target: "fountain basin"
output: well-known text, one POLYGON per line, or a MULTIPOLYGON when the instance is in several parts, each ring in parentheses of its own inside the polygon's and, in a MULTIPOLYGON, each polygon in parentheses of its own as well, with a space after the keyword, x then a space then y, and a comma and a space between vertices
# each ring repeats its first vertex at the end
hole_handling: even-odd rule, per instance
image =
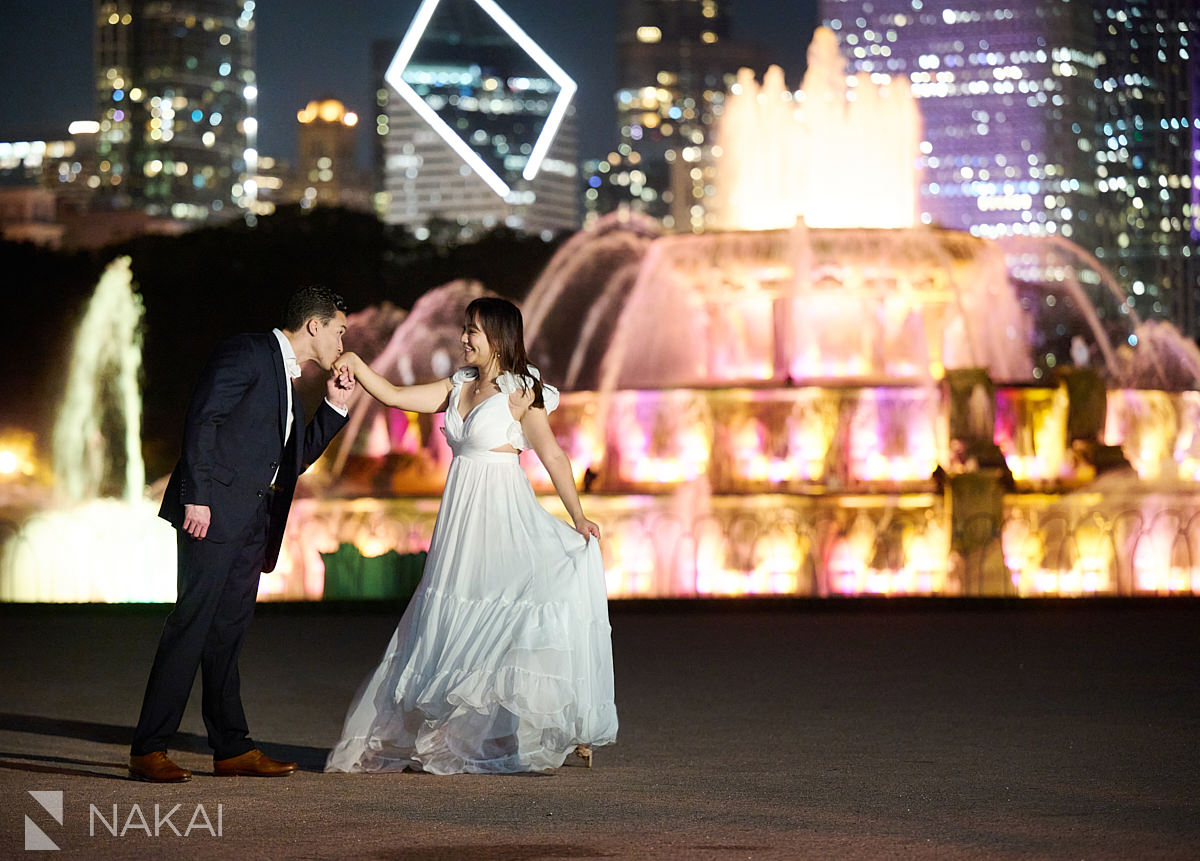
MULTIPOLYGON (((585 508, 604 528, 602 547, 613 598, 767 594, 821 597, 843 595, 949 595, 996 596, 1194 594, 1200 585, 1192 558, 1200 559, 1200 486, 1177 478, 1153 487, 1129 468, 1100 474, 1067 444, 1071 415, 1068 387, 998 386, 987 417, 999 450, 997 465, 984 467, 955 460, 946 409, 949 386, 918 385, 691 388, 566 394, 550 420, 586 491, 585 508), (1020 471, 1024 462, 1046 468, 1020 471)), ((441 481, 441 435, 434 425, 403 461, 412 474, 393 472, 396 458, 349 457, 346 470, 317 497, 297 501, 279 571, 264 581, 263 596, 286 599, 319 598, 322 592, 322 556, 350 543, 368 558, 390 551, 408 555, 427 549, 439 500, 426 488, 441 481), (355 485, 372 467, 392 487, 422 488, 415 493, 363 498, 355 485)), ((1118 390, 1107 392, 1108 412, 1123 416, 1123 425, 1105 437, 1112 445, 1141 446, 1165 405, 1182 416, 1199 401, 1196 393, 1145 393, 1118 390), (1144 402, 1158 405, 1155 410, 1129 407, 1144 402)), ((546 508, 567 519, 534 454, 527 451, 521 459, 546 508)), ((1187 462, 1172 461, 1175 452, 1190 453, 1192 437, 1178 421, 1174 437, 1160 439, 1159 458, 1185 476, 1187 462)))
MULTIPOLYGON (((1061 493, 1004 493, 999 515, 954 516, 948 496, 940 492, 912 493, 729 494, 709 497, 682 489, 670 494, 589 494, 584 501, 590 516, 600 523, 609 594, 614 598, 661 598, 761 595, 820 597, 879 595, 1003 597, 1200 595, 1200 491, 1191 488, 1144 494, 1135 481, 1129 486, 1061 493)), ((319 600, 322 590, 321 554, 354 542, 366 556, 392 550, 406 555, 428 549, 438 500, 411 497, 387 499, 310 499, 297 502, 279 572, 264 576, 262 599, 319 600)), ((540 499, 554 514, 567 519, 555 495, 540 499)))
POLYGON ((139 602, 171 602, 175 600, 176 532, 169 524, 157 517, 158 503, 145 500, 129 501, 103 498, 51 507, 31 515, 0 549, 0 602, 79 602, 104 603, 139 602))

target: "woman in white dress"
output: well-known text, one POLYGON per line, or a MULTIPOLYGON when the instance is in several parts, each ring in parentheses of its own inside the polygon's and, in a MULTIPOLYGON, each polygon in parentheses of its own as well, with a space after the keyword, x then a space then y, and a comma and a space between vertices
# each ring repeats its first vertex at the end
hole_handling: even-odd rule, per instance
POLYGON ((508 301, 489 297, 474 300, 467 308, 462 343, 466 365, 450 378, 429 384, 397 387, 375 373, 355 353, 340 358, 369 393, 386 405, 414 412, 445 412, 445 431, 453 454, 423 576, 380 662, 351 703, 341 737, 327 760, 326 771, 377 772, 411 769, 440 774, 545 771, 559 767, 573 751, 591 766, 591 748, 615 742, 617 730, 610 631, 598 526, 584 516, 569 461, 552 434, 547 414, 557 406, 558 394, 526 360, 520 311, 508 301), (573 528, 542 509, 519 463, 519 451, 534 448, 573 521, 573 528))

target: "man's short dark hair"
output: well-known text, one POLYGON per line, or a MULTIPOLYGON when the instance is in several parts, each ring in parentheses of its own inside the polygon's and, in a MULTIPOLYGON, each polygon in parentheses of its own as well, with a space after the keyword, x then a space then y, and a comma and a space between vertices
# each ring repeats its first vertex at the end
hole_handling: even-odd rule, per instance
POLYGON ((285 308, 283 319, 283 329, 293 332, 301 330, 309 318, 316 317, 323 326, 339 312, 347 313, 347 308, 342 296, 321 285, 311 285, 303 288, 291 296, 285 308))

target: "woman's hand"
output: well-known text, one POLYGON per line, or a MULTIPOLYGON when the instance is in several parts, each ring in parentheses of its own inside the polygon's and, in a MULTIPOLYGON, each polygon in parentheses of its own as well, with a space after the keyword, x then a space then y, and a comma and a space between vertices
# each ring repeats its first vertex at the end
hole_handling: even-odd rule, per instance
POLYGON ((600 528, 597 524, 582 516, 574 520, 574 527, 577 532, 585 537, 585 541, 594 536, 598 541, 600 538, 600 528))
POLYGON ((363 363, 361 357, 352 351, 348 351, 341 354, 333 363, 333 370, 339 372, 346 367, 353 378, 359 376, 359 369, 363 363))

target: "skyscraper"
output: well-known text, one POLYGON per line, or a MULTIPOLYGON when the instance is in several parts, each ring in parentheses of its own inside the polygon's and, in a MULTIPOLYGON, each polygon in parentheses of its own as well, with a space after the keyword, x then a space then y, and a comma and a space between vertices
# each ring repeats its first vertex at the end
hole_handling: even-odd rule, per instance
POLYGON ((1141 315, 1172 319, 1193 336, 1200 333, 1200 211, 1196 195, 1200 179, 1200 79, 1200 7, 1190 0, 1155 0, 1151 2, 1105 0, 1094 4, 1097 48, 1104 59, 1097 72, 1098 110, 1093 129, 1098 221, 1102 244, 1096 252, 1131 290, 1130 300, 1141 315))
POLYGON ((99 131, 97 144, 101 200, 111 207, 196 221, 229 216, 253 205, 256 152, 255 0, 95 0, 95 70, 99 131))
POLYGON ((821 0, 821 17, 838 35, 855 71, 909 77, 924 120, 922 220, 987 237, 1057 234, 1071 239, 1110 267, 1130 292, 1130 304, 1140 316, 1169 318, 1190 335, 1197 331, 1197 279, 1194 205, 1190 199, 1197 177, 1192 139, 1197 118, 1193 89, 1200 11, 1190 0, 1006 0, 998 4, 960 3, 953 7, 916 0, 821 0))
POLYGON ((411 226, 420 238, 429 236, 430 225, 440 225, 463 239, 499 225, 543 235, 579 227, 577 143, 571 98, 576 84, 491 0, 425 0, 402 43, 377 43, 373 52, 377 83, 376 156, 379 189, 375 208, 385 222, 411 226))
POLYGON ((967 9, 925 8, 921 0, 822 0, 822 15, 841 41, 853 72, 908 76, 919 103, 925 130, 922 197, 923 221, 984 236, 1059 232, 1095 247, 1088 233, 1095 224, 1088 202, 1094 200, 1090 154, 1080 147, 1095 112, 1095 69, 1099 62, 1092 37, 1091 14, 1085 3, 1014 0, 981 10, 978 3, 962 4, 967 9))
POLYGON ((370 195, 358 169, 355 153, 358 117, 335 98, 310 101, 298 115, 298 156, 294 184, 294 191, 302 208, 318 205, 342 206, 367 211, 371 209, 370 195))
POLYGON ((729 86, 735 81, 738 69, 746 65, 761 73, 765 65, 757 47, 733 39, 729 0, 621 0, 618 39, 617 119, 620 135, 618 150, 589 171, 587 197, 589 213, 610 211, 624 205, 660 219, 669 230, 696 231, 703 229, 706 199, 712 195, 711 172, 708 163, 712 132, 729 86))

